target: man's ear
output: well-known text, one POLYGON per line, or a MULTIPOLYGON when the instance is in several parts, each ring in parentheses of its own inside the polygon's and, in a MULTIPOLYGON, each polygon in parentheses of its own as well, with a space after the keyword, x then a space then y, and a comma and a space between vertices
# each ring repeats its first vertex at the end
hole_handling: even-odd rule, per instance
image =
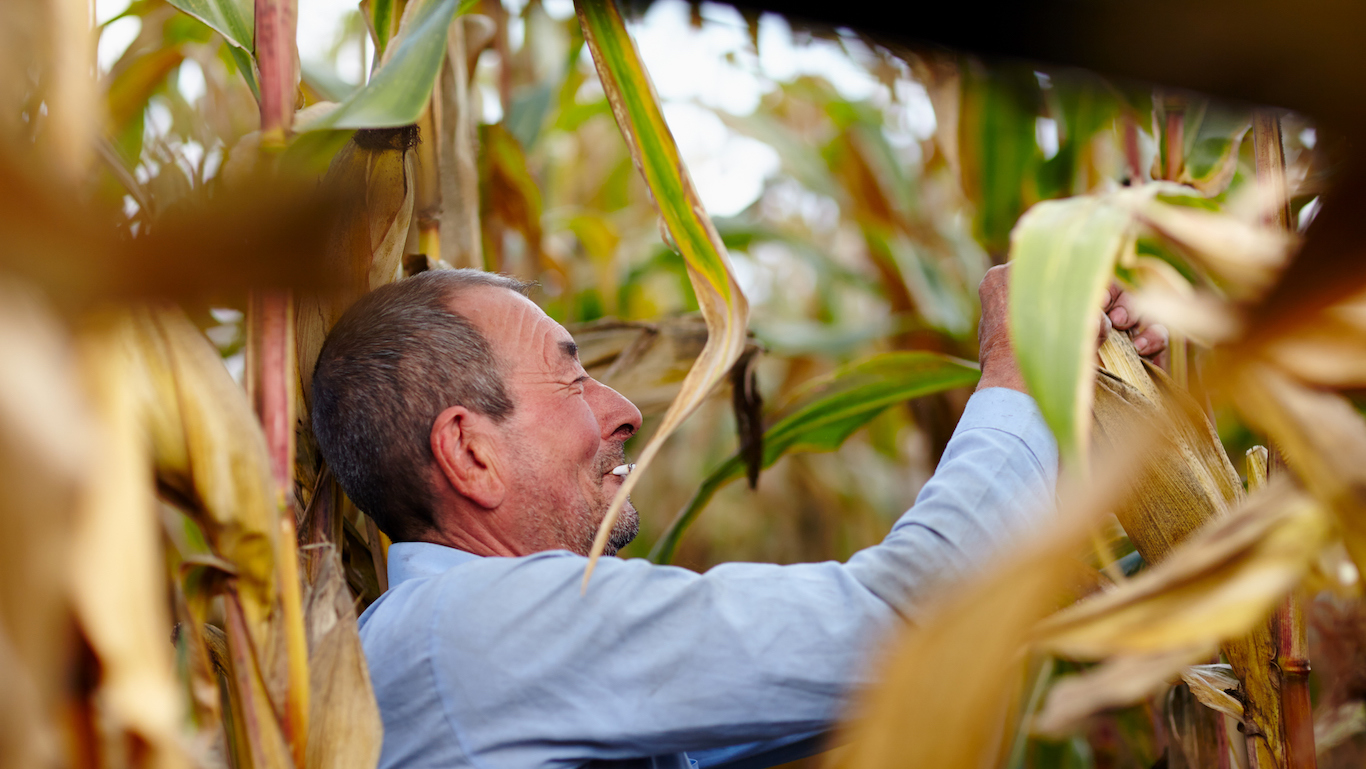
POLYGON ((440 413, 434 421, 430 435, 430 445, 440 473, 457 493, 485 509, 497 508, 505 498, 507 489, 503 474, 504 470, 495 451, 492 419, 461 406, 452 406, 440 413))

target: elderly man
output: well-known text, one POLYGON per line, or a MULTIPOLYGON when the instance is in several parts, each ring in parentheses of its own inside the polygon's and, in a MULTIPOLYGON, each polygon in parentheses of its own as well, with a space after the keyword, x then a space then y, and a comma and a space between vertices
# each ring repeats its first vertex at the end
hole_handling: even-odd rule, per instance
MULTIPOLYGON (((388 591, 361 616, 361 636, 384 723, 382 767, 765 766, 813 752, 866 674, 871 650, 899 617, 914 620, 927 604, 929 587, 971 570, 1002 545, 1023 532, 1051 502, 1057 466, 1056 446, 1024 389, 1005 329, 1005 271, 998 267, 982 282, 981 379, 935 474, 881 544, 859 552, 847 564, 724 564, 701 574, 638 560, 603 559, 584 595, 579 586, 593 535, 627 469, 623 445, 640 428, 641 414, 627 399, 585 374, 571 336, 526 297, 522 283, 475 271, 432 271, 377 289, 353 306, 330 334, 315 373, 313 423, 324 456, 351 498, 391 537, 388 591)), ((629 505, 612 534, 609 555, 630 541, 637 531, 636 513, 629 505)), ((1122 296, 1113 291, 1105 325, 1134 326, 1122 296)), ((1150 355, 1165 346, 1164 331, 1153 327, 1138 337, 1150 355)))

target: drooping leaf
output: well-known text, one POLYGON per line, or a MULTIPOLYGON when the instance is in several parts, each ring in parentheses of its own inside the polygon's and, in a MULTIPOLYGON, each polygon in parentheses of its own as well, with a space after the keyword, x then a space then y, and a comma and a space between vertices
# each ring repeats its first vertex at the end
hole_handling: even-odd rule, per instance
POLYGON ((224 36, 226 40, 238 48, 247 52, 254 52, 254 6, 251 0, 168 0, 170 4, 193 16, 224 36))
POLYGON ((388 46, 387 59, 375 71, 367 85, 351 95, 327 115, 296 128, 299 132, 335 128, 362 128, 395 127, 416 123, 428 102, 446 54, 448 31, 460 5, 459 0, 411 0, 417 7, 410 6, 405 13, 404 23, 388 46))
POLYGON ((664 441, 701 402, 728 371, 745 348, 749 305, 732 273, 725 248, 692 183, 664 117, 648 75, 613 0, 576 0, 576 12, 613 112, 637 168, 644 177, 670 239, 684 259, 692 286, 709 331, 708 342, 682 385, 681 391, 637 460, 635 472, 627 476, 600 525, 583 581, 586 589, 592 569, 633 486, 657 454, 664 441))
POLYGON ((1142 654, 1183 647, 1195 647, 1241 636, 1266 617, 1274 605, 1300 580, 1330 535, 1332 526, 1322 507, 1300 492, 1275 484, 1240 507, 1172 551, 1165 561, 1148 569, 1121 587, 1078 604, 1042 622, 1037 631, 1038 642, 1046 648, 1078 657, 1097 658, 1119 653, 1142 654))
MULTIPOLYGON (((846 366, 810 383, 770 417, 763 439, 763 467, 767 468, 787 453, 835 451, 854 432, 890 406, 914 398, 974 384, 980 372, 971 364, 933 353, 917 352, 886 353, 846 366)), ((662 563, 669 562, 683 533, 719 489, 744 474, 744 462, 737 452, 707 477, 652 550, 649 558, 662 563)))

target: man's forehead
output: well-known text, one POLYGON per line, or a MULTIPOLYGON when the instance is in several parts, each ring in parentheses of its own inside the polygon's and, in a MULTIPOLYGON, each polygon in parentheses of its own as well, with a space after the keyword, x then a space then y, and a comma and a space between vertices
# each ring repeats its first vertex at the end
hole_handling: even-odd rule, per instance
POLYGON ((536 361, 554 365, 572 361, 577 357, 577 346, 569 332, 543 312, 539 306, 523 295, 505 288, 494 286, 475 286, 466 289, 452 299, 456 309, 473 322, 486 337, 499 355, 514 363, 536 361))

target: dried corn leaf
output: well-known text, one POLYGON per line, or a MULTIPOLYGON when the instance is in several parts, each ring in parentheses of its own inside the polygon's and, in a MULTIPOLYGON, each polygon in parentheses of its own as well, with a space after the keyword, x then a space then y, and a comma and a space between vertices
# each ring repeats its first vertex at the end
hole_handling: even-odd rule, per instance
POLYGON ((1012 731, 1002 723, 1010 705, 1018 700, 1025 674, 1025 644, 1029 627, 1054 607, 1054 597, 1066 578, 1065 559, 1058 550, 1022 557, 985 576, 940 606, 941 611, 901 633, 889 660, 881 666, 879 684, 857 701, 853 720, 844 727, 849 743, 838 755, 833 766, 863 769, 890 769, 904 767, 935 767, 939 769, 976 769, 994 764, 1012 731))
POLYGON ((196 520, 216 555, 233 564, 244 613, 257 648, 266 648, 266 623, 277 601, 276 555, 279 521, 264 439, 242 391, 225 370, 215 348, 178 309, 137 309, 130 314, 131 336, 144 373, 139 396, 150 434, 158 488, 196 520))
POLYGON ((342 565, 335 549, 329 544, 312 549, 309 556, 317 575, 309 586, 305 607, 309 647, 311 706, 309 724, 308 752, 305 765, 309 769, 373 769, 378 762, 382 739, 382 725, 357 630, 354 605, 342 574, 342 565))
POLYGON ((1285 457, 1290 468, 1305 484, 1308 489, 1334 512, 1348 550, 1360 571, 1366 567, 1366 423, 1345 397, 1307 387, 1271 366, 1258 362, 1248 362, 1226 379, 1225 390, 1249 424, 1269 435, 1285 457))
POLYGON ((663 413, 677 395, 685 377, 704 347, 708 337, 705 322, 700 315, 688 315, 649 323, 603 319, 569 329, 579 345, 581 361, 590 375, 616 390, 633 403, 647 416, 663 413))
POLYGON ((1061 737, 1073 731, 1087 718, 1103 710, 1129 705, 1161 691, 1171 684, 1191 662, 1211 657, 1215 649, 1212 644, 1201 647, 1179 648, 1140 655, 1120 655, 1082 674, 1065 677, 1053 686, 1042 711, 1034 720, 1032 728, 1035 733, 1052 737, 1061 737))
POLYGON ((149 466, 150 457, 141 422, 138 383, 139 350, 136 334, 121 316, 106 316, 92 322, 81 334, 78 341, 83 377, 95 414, 92 426, 100 446, 72 531, 71 591, 82 631, 99 663, 98 697, 101 703, 102 729, 134 737, 147 746, 147 766, 166 767, 188 765, 178 735, 184 707, 176 681, 167 630, 172 624, 166 607, 160 525, 149 466))
POLYGON ((1169 649, 1206 645, 1241 636, 1265 618, 1273 606, 1299 581, 1331 535, 1331 522, 1322 508, 1309 497, 1282 484, 1274 484, 1170 552, 1165 560, 1113 591, 1082 602, 1041 622, 1035 640, 1044 647, 1062 654, 1098 659, 1115 654, 1146 654, 1169 649))

